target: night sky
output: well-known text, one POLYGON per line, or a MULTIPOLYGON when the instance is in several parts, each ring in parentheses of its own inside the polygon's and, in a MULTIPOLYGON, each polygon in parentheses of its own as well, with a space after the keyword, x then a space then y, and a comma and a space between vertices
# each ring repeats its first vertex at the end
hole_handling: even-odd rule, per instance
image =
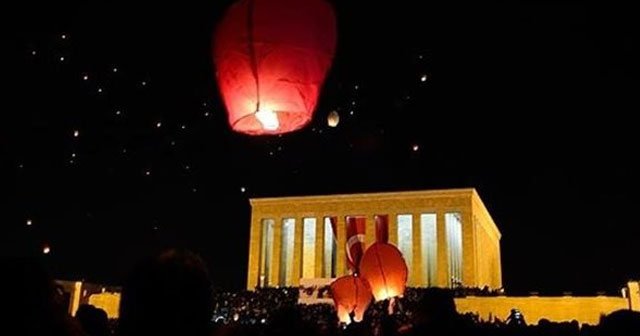
POLYGON ((414 190, 439 188, 476 187, 502 233, 503 281, 508 292, 615 292, 630 278, 640 278, 638 145, 639 39, 636 11, 604 2, 572 2, 484 1, 480 4, 438 5, 404 1, 335 1, 339 41, 335 60, 312 123, 301 131, 281 136, 249 137, 230 131, 214 78, 211 51, 213 29, 231 1, 184 2, 95 0, 84 2, 23 2, 5 10, 7 27, 2 72, 5 83, 0 124, 0 253, 37 255, 44 260, 57 278, 119 284, 137 260, 170 246, 187 247, 200 253, 208 264, 217 287, 231 290, 245 287, 250 197, 414 190), (338 128, 327 127, 327 115, 335 109, 341 116, 338 128))

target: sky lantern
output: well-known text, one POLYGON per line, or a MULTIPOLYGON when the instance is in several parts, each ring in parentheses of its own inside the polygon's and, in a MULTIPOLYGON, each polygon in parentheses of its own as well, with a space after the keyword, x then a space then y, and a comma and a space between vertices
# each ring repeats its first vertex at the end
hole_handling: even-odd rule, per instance
POLYGON ((360 274, 368 282, 375 300, 378 301, 402 295, 406 287, 408 272, 407 266, 401 252, 394 246, 390 244, 376 242, 368 248, 361 260, 360 267, 360 274))
POLYGON ((228 122, 233 130, 250 135, 280 134, 298 130, 310 122, 317 104, 322 86, 332 62, 336 45, 336 19, 331 5, 324 0, 240 0, 231 6, 220 23, 215 34, 213 50, 217 81, 228 115, 228 122))
POLYGON ((340 118, 339 113, 336 111, 334 110, 330 112, 327 117, 327 123, 329 127, 337 127, 338 123, 339 125, 340 118))
POLYGON ((350 313, 355 314, 353 319, 356 323, 362 321, 364 314, 372 299, 371 289, 365 280, 355 275, 348 275, 336 279, 330 286, 333 299, 340 322, 351 323, 350 313))

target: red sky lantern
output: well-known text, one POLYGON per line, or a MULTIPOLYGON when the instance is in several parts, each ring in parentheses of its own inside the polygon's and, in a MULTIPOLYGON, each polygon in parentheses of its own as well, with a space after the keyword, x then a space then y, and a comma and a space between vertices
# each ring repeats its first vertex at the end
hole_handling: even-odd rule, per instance
POLYGON ((336 279, 331 285, 331 292, 340 322, 348 323, 351 322, 349 314, 353 312, 354 314, 354 321, 358 322, 362 321, 365 312, 372 299, 371 289, 370 288, 366 281, 359 277, 352 275, 348 275, 336 279))
POLYGON ((400 251, 394 246, 390 244, 380 243, 375 243, 368 248, 363 257, 360 264, 360 274, 369 284, 376 301, 384 300, 385 299, 402 295, 405 291, 408 274, 408 270, 404 259, 400 251))
POLYGON ((214 39, 214 60, 218 85, 228 113, 228 120, 233 130, 251 135, 270 134, 280 134, 300 129, 311 121, 323 82, 331 65, 336 45, 336 22, 332 7, 325 0, 240 0, 229 9, 217 29, 214 39))

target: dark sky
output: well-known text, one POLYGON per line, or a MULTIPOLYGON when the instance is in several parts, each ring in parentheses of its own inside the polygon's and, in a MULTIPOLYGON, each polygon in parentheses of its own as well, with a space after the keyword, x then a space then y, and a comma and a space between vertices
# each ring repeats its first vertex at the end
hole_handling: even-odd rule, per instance
POLYGON ((137 260, 166 247, 181 246, 200 252, 210 266, 216 285, 227 290, 245 286, 250 197, 386 191, 460 187, 476 187, 502 232, 503 280, 509 292, 615 291, 630 278, 640 278, 638 202, 638 80, 638 23, 632 9, 603 2, 570 2, 486 1, 474 4, 438 5, 405 1, 335 1, 339 39, 336 57, 312 124, 300 132, 277 137, 248 137, 230 132, 214 79, 210 51, 213 28, 231 1, 184 2, 96 0, 79 5, 71 2, 43 3, 26 1, 5 11, 8 36, 2 69, 5 95, 0 118, 0 195, 1 254, 40 254, 45 243, 51 247, 51 254, 42 257, 58 278, 118 283, 137 260), (337 129, 327 128, 326 117, 330 110, 338 110, 342 119, 337 129))

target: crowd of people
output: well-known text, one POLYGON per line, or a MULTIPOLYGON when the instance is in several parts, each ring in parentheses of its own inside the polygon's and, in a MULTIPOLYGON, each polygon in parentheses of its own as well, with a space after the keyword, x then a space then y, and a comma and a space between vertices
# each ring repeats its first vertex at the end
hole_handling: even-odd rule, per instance
POLYGON ((559 323, 543 320, 528 325, 521 313, 514 309, 505 321, 495 319, 484 321, 474 314, 457 314, 454 301, 455 291, 435 288, 423 289, 409 288, 402 298, 373 303, 367 311, 363 321, 346 324, 339 323, 332 304, 301 305, 297 303, 300 288, 274 288, 232 293, 214 291, 204 264, 200 258, 190 252, 171 250, 140 264, 126 280, 123 288, 119 320, 109 321, 103 310, 87 305, 80 306, 74 319, 68 315, 58 292, 44 270, 38 263, 23 259, 11 260, 3 269, 12 276, 2 279, 10 282, 2 288, 9 288, 8 313, 2 314, 8 319, 2 325, 7 335, 116 336, 150 335, 159 336, 238 336, 242 335, 269 336, 284 335, 345 336, 486 335, 560 335, 573 336, 640 335, 640 313, 627 310, 618 311, 603 317, 598 326, 581 325, 576 321, 559 323))
MULTIPOLYGON (((263 324, 270 319, 271 314, 275 311, 285 308, 296 306, 301 293, 323 299, 330 298, 330 285, 319 287, 292 287, 270 288, 257 288, 252 291, 228 292, 214 292, 214 305, 212 321, 225 324, 231 323, 248 324, 263 324)), ((310 305, 302 305, 298 308, 310 310, 316 321, 323 323, 329 320, 328 316, 333 316, 335 312, 332 304, 319 303, 310 305), (325 312, 327 316, 321 316, 317 312, 325 312)), ((477 288, 460 287, 450 290, 451 296, 460 297, 472 295, 477 296, 496 296, 502 294, 502 291, 477 288)), ((398 305, 414 305, 424 295, 430 291, 424 288, 407 288, 403 298, 398 301, 398 305)), ((401 319, 407 314, 399 314, 396 318, 401 319)))

